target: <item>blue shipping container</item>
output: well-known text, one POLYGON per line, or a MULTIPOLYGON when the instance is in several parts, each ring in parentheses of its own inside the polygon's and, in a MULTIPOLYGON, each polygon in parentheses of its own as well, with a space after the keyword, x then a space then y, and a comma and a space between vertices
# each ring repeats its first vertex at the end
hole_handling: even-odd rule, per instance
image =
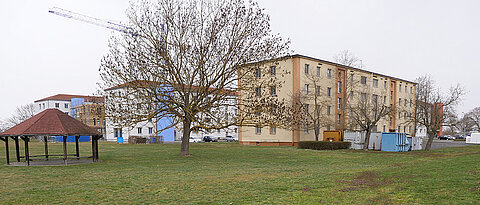
POLYGON ((409 151, 410 147, 410 143, 407 137, 406 133, 391 133, 383 132, 382 135, 381 147, 381 151, 398 152, 404 152, 409 151))
MULTIPOLYGON (((89 142, 90 140, 90 136, 80 136, 79 138, 79 142, 89 142)), ((67 142, 75 142, 75 136, 67 136, 67 142)), ((56 141, 59 142, 63 142, 63 136, 56 136, 56 141)))

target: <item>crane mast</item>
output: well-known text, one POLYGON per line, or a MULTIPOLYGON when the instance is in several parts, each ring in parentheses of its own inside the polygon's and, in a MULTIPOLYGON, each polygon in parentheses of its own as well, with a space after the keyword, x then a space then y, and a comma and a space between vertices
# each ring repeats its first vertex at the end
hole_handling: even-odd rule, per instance
POLYGON ((103 27, 135 36, 139 35, 132 28, 121 24, 106 20, 92 17, 77 13, 71 11, 56 7, 52 7, 48 12, 56 15, 81 21, 95 25, 103 27))

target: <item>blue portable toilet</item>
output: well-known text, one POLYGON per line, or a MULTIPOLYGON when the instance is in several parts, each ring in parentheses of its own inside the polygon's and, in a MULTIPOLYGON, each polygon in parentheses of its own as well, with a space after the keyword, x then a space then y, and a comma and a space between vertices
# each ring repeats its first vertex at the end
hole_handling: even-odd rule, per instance
POLYGON ((123 137, 117 137, 117 143, 123 143, 123 137))
POLYGON ((404 152, 409 151, 410 147, 410 143, 407 137, 406 133, 389 133, 386 132, 382 133, 382 138, 381 151, 398 152, 404 152))

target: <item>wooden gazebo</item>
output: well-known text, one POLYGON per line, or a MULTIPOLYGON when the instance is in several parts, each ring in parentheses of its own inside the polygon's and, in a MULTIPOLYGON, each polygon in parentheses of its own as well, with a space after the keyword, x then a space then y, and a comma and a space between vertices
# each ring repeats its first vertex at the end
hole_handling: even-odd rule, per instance
POLYGON ((66 114, 57 109, 47 109, 0 134, 0 140, 5 141, 6 155, 6 161, 8 166, 10 164, 9 139, 10 137, 15 142, 16 154, 16 161, 19 163, 21 158, 25 158, 26 165, 30 166, 31 157, 39 157, 44 160, 49 160, 49 156, 63 156, 64 163, 66 166, 68 160, 68 156, 74 156, 74 159, 87 158, 91 158, 94 162, 98 161, 98 139, 103 137, 101 133, 66 114), (39 136, 44 136, 44 155, 30 155, 28 145, 31 137, 36 137, 39 136), (48 154, 48 140, 47 136, 63 136, 63 154, 48 154), (91 136, 92 148, 92 156, 80 157, 79 150, 79 136, 91 136), (67 136, 75 136, 76 154, 67 154, 67 136), (24 140, 25 156, 20 156, 19 145, 19 138, 24 140))

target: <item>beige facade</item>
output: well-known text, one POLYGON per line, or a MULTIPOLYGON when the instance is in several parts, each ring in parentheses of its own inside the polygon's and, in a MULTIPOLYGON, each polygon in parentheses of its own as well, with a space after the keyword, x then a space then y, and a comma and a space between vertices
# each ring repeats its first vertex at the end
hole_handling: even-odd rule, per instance
MULTIPOLYGON (((414 115, 415 101, 415 83, 408 81, 355 68, 345 66, 315 58, 299 55, 293 56, 281 59, 275 63, 269 62, 260 65, 263 72, 274 65, 278 71, 284 70, 281 76, 277 75, 275 77, 284 83, 276 91, 275 96, 280 99, 291 100, 295 92, 307 96, 315 92, 317 104, 313 103, 315 98, 304 98, 302 103, 309 104, 309 109, 315 105, 320 106, 317 101, 321 101, 322 124, 320 131, 319 140, 323 140, 323 130, 361 130, 349 117, 351 113, 348 108, 350 104, 354 104, 367 95, 368 100, 374 98, 388 105, 395 107, 395 112, 380 119, 373 131, 384 132, 392 131, 405 132, 412 135, 414 131, 413 124, 409 119, 414 115)), ((251 126, 239 127, 239 143, 249 145, 295 145, 300 141, 316 140, 314 130, 308 127, 300 127, 296 129, 281 129, 274 126, 264 126, 255 127, 251 126)), ((263 89, 269 89, 260 85, 262 81, 250 81, 239 82, 242 87, 254 88, 256 83, 263 89)), ((243 90, 239 95, 239 102, 248 97, 243 90)), ((265 80, 273 76, 265 75, 260 75, 265 80)))

